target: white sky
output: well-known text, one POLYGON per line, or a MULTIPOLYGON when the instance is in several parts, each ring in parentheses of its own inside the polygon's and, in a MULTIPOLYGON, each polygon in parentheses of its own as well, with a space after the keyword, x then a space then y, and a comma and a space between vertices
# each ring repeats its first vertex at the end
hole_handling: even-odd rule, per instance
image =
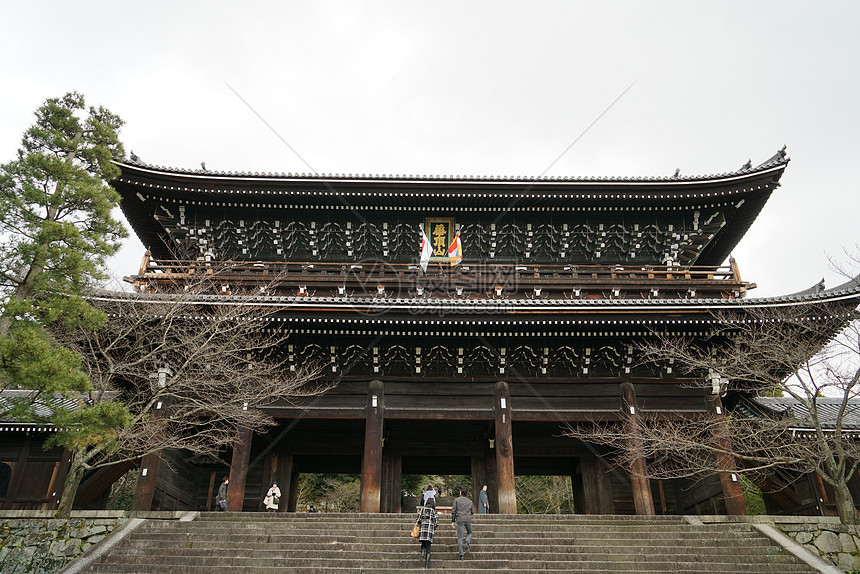
MULTIPOLYGON (((749 159, 758 165, 786 143, 791 160, 779 188, 735 252, 744 279, 758 283, 754 296, 771 296, 803 289, 826 277, 830 287, 842 279, 828 268, 827 254, 844 260, 843 249, 854 250, 858 242, 856 168, 860 127, 860 2, 403 2, 153 2, 0 0, 0 87, 0 161, 12 160, 33 112, 44 99, 77 89, 93 104, 103 104, 126 120, 122 141, 148 164, 197 169, 203 160, 210 170, 387 174, 492 175, 540 175, 630 84, 634 87, 546 174, 560 176, 638 175, 709 174, 735 170, 749 159), (228 82, 312 167, 307 166, 226 86, 228 82)), ((135 273, 144 248, 134 238, 111 263, 117 276, 135 273)))

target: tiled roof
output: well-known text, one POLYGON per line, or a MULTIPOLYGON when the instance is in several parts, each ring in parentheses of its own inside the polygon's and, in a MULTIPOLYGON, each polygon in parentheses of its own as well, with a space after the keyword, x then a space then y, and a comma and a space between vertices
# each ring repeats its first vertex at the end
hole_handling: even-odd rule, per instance
MULTIPOLYGON (((809 412, 808 405, 791 397, 758 397, 753 400, 759 405, 772 412, 798 420, 798 428, 808 427, 809 412)), ((822 426, 826 429, 831 429, 835 428, 842 402, 842 398, 831 398, 821 397, 816 399, 816 404, 822 426)), ((849 400, 842 422, 844 430, 860 430, 860 398, 849 400)))
MULTIPOLYGON (((34 416, 34 420, 44 419, 52 415, 55 409, 78 409, 79 401, 60 393, 45 393, 39 394, 35 391, 29 390, 6 390, 0 390, 0 425, 5 428, 25 425, 50 426, 43 423, 28 423, 20 421, 16 421, 3 417, 4 410, 9 407, 12 400, 26 398, 31 396, 38 395, 31 408, 34 416)), ((115 391, 105 393, 108 400, 113 400, 120 394, 115 391)), ((86 393, 79 396, 86 402, 91 400, 86 393)))
MULTIPOLYGON (((590 299, 514 299, 504 300, 437 297, 423 298, 388 298, 337 296, 312 296, 242 295, 202 294, 194 295, 194 302, 204 305, 215 303, 228 304, 247 304, 261 306, 274 305, 286 310, 318 309, 343 310, 359 310, 364 306, 373 308, 377 314, 387 311, 406 311, 419 314, 423 309, 431 310, 439 317, 438 311, 448 310, 454 316, 459 308, 465 313, 473 313, 484 308, 497 308, 502 315, 508 310, 520 313, 537 312, 555 312, 579 310, 656 311, 676 310, 683 311, 702 311, 722 309, 764 308, 791 305, 813 305, 821 303, 860 302, 860 276, 831 289, 813 290, 775 297, 757 298, 664 298, 644 299, 640 298, 590 299)), ((188 297, 185 295, 124 293, 111 291, 93 294, 93 298, 149 300, 169 300, 173 297, 188 297)))
POLYGON ((487 182, 528 184, 533 183, 558 183, 562 182, 577 183, 668 183, 712 181, 763 172, 775 167, 785 166, 790 161, 783 148, 772 157, 756 166, 748 164, 735 171, 704 175, 647 176, 631 177, 616 176, 600 177, 538 176, 437 175, 361 174, 300 172, 276 173, 214 171, 203 169, 192 170, 173 167, 147 164, 138 158, 119 163, 123 165, 148 169, 166 173, 221 178, 264 179, 291 179, 308 180, 367 181, 454 182, 487 182))

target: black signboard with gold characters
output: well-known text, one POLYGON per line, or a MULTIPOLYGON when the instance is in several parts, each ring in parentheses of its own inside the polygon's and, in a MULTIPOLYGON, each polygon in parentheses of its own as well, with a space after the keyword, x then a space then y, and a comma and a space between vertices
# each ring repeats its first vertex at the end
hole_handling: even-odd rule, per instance
POLYGON ((448 249, 456 234, 454 218, 434 217, 427 217, 424 223, 424 229, 430 243, 432 250, 431 261, 443 261, 448 262, 448 249))

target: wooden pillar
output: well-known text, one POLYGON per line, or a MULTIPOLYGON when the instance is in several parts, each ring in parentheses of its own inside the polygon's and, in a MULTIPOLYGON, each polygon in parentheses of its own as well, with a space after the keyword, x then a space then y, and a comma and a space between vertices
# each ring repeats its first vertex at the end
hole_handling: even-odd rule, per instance
POLYGON ((213 468, 211 471, 208 485, 208 489, 205 501, 201 510, 208 511, 212 510, 214 501, 215 493, 215 484, 217 472, 217 469, 213 468))
MULTIPOLYGON (((299 471, 295 465, 293 457, 290 455, 290 464, 291 468, 289 482, 289 490, 287 506, 286 506, 285 511, 290 512, 296 512, 299 486, 299 471)), ((282 489, 282 494, 286 493, 282 489)))
POLYGON ((71 452, 67 450, 63 450, 59 462, 56 463, 46 494, 47 503, 45 510, 56 510, 63 490, 65 480, 71 465, 71 452))
POLYGON ((713 436, 714 445, 725 453, 716 454, 716 460, 721 487, 725 502, 726 510, 729 515, 747 515, 744 497, 737 474, 737 466, 735 458, 731 455, 732 445, 725 415, 719 395, 714 395, 707 401, 709 413, 714 417, 713 436))
POLYGON ((384 450, 382 456, 382 474, 381 511, 387 513, 401 513, 401 489, 402 467, 402 456, 390 454, 384 450))
POLYGON ((643 454, 641 441, 639 434, 638 408, 634 386, 630 383, 621 383, 623 413, 628 441, 627 447, 632 455, 632 461, 630 471, 631 484, 636 514, 650 516, 655 515, 654 503, 649 480, 647 476, 647 464, 643 454))
POLYGON ((227 491, 227 511, 238 512, 243 510, 247 477, 249 468, 252 434, 251 429, 239 429, 239 437, 233 448, 229 477, 229 483, 227 491))
POLYGON ((585 473, 581 459, 577 459, 574 463, 571 475, 571 484, 574 508, 575 514, 588 514, 589 506, 585 500, 585 492, 583 487, 583 483, 585 479, 585 473))
MULTIPOLYGON (((134 511, 151 511, 161 459, 161 452, 160 450, 141 457, 138 477, 131 509, 134 511)), ((163 401, 158 401, 152 413, 152 418, 161 418, 165 413, 163 401)))
POLYGON ((495 388, 494 404, 495 420, 495 453, 497 480, 498 512, 502 514, 516 514, 517 510, 514 474, 514 465, 512 441, 512 429, 510 395, 507 383, 498 381, 495 388))
POLYGON ((138 477, 132 504, 131 510, 136 511, 151 511, 161 459, 161 451, 156 452, 146 455, 141 459, 138 477))
POLYGON ((599 458, 593 455, 588 454, 580 457, 580 463, 582 487, 582 503, 584 507, 577 511, 587 514, 614 514, 614 504, 612 492, 611 478, 607 472, 607 468, 599 458))
POLYGON ((381 381, 376 380, 370 382, 368 389, 366 412, 365 442, 362 463, 361 483, 360 512, 365 513, 377 513, 381 511, 381 485, 383 438, 384 404, 383 385, 381 381))

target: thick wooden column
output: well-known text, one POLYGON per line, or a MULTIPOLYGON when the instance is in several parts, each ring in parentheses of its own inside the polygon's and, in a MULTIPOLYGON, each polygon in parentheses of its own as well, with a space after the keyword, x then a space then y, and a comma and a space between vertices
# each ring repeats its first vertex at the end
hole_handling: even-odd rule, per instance
POLYGON ((729 453, 733 451, 725 414, 719 396, 714 394, 708 401, 708 409, 715 422, 713 429, 713 442, 716 447, 726 453, 716 454, 716 460, 720 482, 728 515, 747 515, 744 497, 737 474, 737 466, 735 458, 729 453))
POLYGON ((251 429, 239 429, 239 438, 233 448, 229 477, 229 484, 227 490, 227 511, 240 512, 243 508, 247 475, 249 468, 252 433, 251 429))
POLYGON ((381 511, 387 513, 401 513, 401 489, 402 467, 402 456, 390 454, 383 449, 382 460, 382 474, 381 511))
POLYGON ((161 459, 161 451, 145 455, 141 460, 137 482, 131 510, 136 511, 147 511, 152 510, 152 505, 161 459))
POLYGON ((381 511, 381 487, 382 465, 383 435, 384 407, 383 385, 381 381, 376 380, 369 382, 366 411, 365 443, 362 462, 360 512, 367 513, 377 513, 381 511))
POLYGON ((583 508, 576 511, 587 514, 614 514, 614 507, 611 480, 606 467, 600 459, 593 455, 588 454, 580 456, 579 463, 581 472, 580 476, 582 492, 581 496, 583 508))
POLYGON ((512 429, 510 395, 507 383, 498 381, 495 388, 494 404, 495 420, 495 441, 498 507, 498 513, 503 514, 517 514, 514 473, 514 466, 512 442, 512 429))
MULTIPOLYGON (((141 457, 139 473, 131 509, 134 511, 148 511, 152 510, 152 505, 161 459, 161 450, 141 457)), ((152 418, 161 418, 164 414, 164 403, 158 400, 152 413, 152 418)))
MULTIPOLYGON (((289 483, 289 492, 287 505, 284 511, 292 512, 296 512, 299 486, 299 472, 291 456, 291 469, 289 483)), ((282 494, 286 494, 285 493, 282 489, 282 494)))
POLYGON ((645 515, 650 516, 655 514, 654 502, 647 473, 647 464, 642 452, 642 446, 638 431, 639 427, 638 412, 635 390, 631 383, 623 383, 621 386, 623 415, 626 419, 625 426, 628 437, 627 447, 632 455, 632 461, 630 471, 631 484, 633 493, 634 505, 637 515, 645 515))

